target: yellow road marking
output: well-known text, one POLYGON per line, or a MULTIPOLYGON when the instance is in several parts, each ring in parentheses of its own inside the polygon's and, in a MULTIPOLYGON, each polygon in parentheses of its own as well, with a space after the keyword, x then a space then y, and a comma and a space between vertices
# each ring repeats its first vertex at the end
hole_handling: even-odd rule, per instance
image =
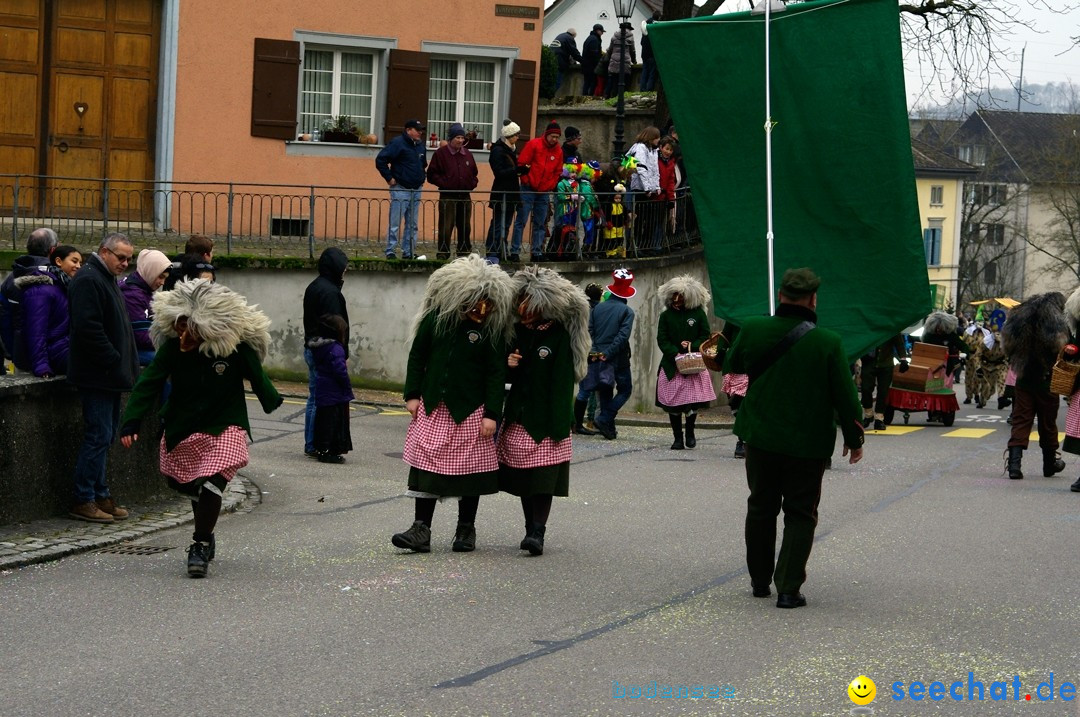
MULTIPOLYGON (((1030 433, 1029 440, 1037 443, 1039 439, 1039 435, 1037 431, 1030 433)), ((1063 433, 1058 433, 1058 440, 1059 444, 1065 440, 1065 433, 1061 432, 1063 433)))
POLYGON ((408 411, 400 410, 386 409, 385 408, 380 410, 381 415, 393 416, 406 415, 410 415, 408 411))
POLYGON ((995 432, 995 429, 984 429, 960 428, 943 434, 943 437, 968 438, 982 438, 995 432))
POLYGON ((918 431, 926 428, 922 426, 904 426, 888 425, 884 431, 870 430, 866 432, 877 435, 902 435, 918 431))

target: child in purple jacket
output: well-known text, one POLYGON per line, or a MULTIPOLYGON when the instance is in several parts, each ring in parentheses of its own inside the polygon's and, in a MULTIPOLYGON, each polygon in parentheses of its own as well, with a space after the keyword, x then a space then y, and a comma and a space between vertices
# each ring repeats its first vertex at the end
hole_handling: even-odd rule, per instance
POLYGON ((346 351, 343 343, 347 328, 342 316, 327 314, 319 318, 319 336, 309 340, 307 346, 312 352, 316 373, 314 445, 318 460, 325 463, 345 463, 343 454, 352 451, 349 404, 354 398, 346 363, 346 351))

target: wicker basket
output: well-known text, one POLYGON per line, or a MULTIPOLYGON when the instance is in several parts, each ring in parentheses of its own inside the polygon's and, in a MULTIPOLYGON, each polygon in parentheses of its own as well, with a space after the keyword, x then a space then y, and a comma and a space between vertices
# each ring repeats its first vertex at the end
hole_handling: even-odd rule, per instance
POLYGON ((1080 373, 1080 363, 1067 361, 1064 358, 1064 348, 1062 348, 1055 363, 1052 368, 1050 387, 1050 392, 1064 396, 1072 396, 1077 374, 1080 373))
POLYGON ((705 371, 706 369, 702 354, 698 352, 689 352, 684 354, 679 354, 675 356, 676 367, 679 373, 683 375, 694 375, 705 371))
POLYGON ((725 338, 719 333, 714 333, 706 341, 701 344, 700 350, 704 364, 710 371, 722 372, 721 353, 721 344, 726 348, 727 342, 725 338))

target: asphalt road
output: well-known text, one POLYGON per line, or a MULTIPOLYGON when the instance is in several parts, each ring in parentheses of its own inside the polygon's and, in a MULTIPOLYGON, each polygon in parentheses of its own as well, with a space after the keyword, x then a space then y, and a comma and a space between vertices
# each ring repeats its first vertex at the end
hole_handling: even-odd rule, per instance
POLYGON ((0 713, 22 717, 248 715, 849 715, 848 682, 863 673, 877 684, 874 715, 971 714, 1080 715, 1080 700, 1062 701, 1063 683, 1080 684, 1077 572, 1080 495, 1067 491, 1080 465, 1072 455, 1065 475, 1043 479, 1036 449, 1028 453, 1023 482, 1003 477, 1004 412, 963 410, 952 428, 924 424, 925 413, 868 439, 865 460, 853 468, 837 458, 824 483, 818 538, 809 566, 805 609, 783 610, 750 595, 741 540, 747 486, 730 430, 703 432, 697 450, 673 452, 665 428, 625 427, 613 443, 597 438, 576 442, 570 498, 555 500, 543 557, 518 550, 524 526, 517 500, 504 494, 481 499, 476 553, 451 553, 456 504, 441 504, 436 511, 431 554, 409 554, 391 547, 389 536, 412 523, 412 502, 403 497, 406 468, 399 458, 408 415, 358 407, 352 421, 355 450, 346 466, 325 466, 302 456, 302 407, 293 401, 269 417, 257 415, 249 476, 263 489, 263 503, 250 513, 225 516, 218 527, 218 555, 206 580, 187 579, 183 564, 190 528, 162 531, 138 542, 172 548, 153 555, 85 554, 0 574, 0 713), (702 699, 651 697, 654 681, 658 690, 704 687, 702 699), (915 681, 945 689, 916 702, 907 693, 915 681), (1040 701, 1036 688, 1053 674, 1055 700, 1040 701))

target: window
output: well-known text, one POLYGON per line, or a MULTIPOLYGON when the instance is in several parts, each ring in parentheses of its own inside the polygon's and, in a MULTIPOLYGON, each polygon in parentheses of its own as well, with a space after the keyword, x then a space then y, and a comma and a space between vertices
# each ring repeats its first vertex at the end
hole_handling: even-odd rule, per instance
POLYGON ((478 138, 490 142, 495 138, 497 93, 497 61, 483 59, 473 60, 446 58, 432 58, 430 70, 428 112, 429 130, 444 139, 451 125, 458 121, 467 130, 476 130, 478 138))
POLYGON ((941 264, 942 226, 942 220, 929 220, 930 226, 924 229, 924 249, 928 266, 937 266, 941 264))
POLYGON ((333 49, 321 49, 316 46, 307 45, 304 51, 302 71, 300 108, 300 132, 307 133, 319 129, 323 122, 340 115, 349 115, 363 133, 373 132, 374 102, 376 82, 376 70, 375 53, 360 51, 333 49))
POLYGON ((986 147, 983 145, 966 145, 958 147, 958 158, 962 161, 979 166, 984 166, 986 163, 986 147))
POLYGON ((979 206, 999 206, 1005 204, 1008 196, 1007 185, 1001 184, 973 184, 968 189, 968 203, 979 206))
POLYGON ((943 193, 944 187, 940 185, 935 185, 930 187, 930 206, 943 206, 943 193))
POLYGON ((1005 226, 1002 224, 985 224, 986 236, 986 244, 999 246, 1004 244, 1005 232, 1005 226))
POLYGON ((983 271, 983 277, 985 282, 989 284, 997 283, 997 270, 996 263, 990 262, 985 265, 983 271))
POLYGON ((977 242, 980 235, 980 224, 977 222, 969 222, 964 225, 965 237, 968 241, 977 242))

